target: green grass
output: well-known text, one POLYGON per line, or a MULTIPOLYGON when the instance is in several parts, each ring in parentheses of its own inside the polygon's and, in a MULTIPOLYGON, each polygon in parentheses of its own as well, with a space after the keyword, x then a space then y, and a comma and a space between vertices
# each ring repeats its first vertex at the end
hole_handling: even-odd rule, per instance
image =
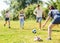
MULTIPOLYGON (((60 28, 57 26, 55 26, 52 30, 52 40, 50 41, 46 39, 48 37, 47 28, 48 24, 49 26, 49 21, 47 24, 44 29, 43 27, 42 30, 39 30, 38 25, 36 22, 37 21, 32 20, 29 20, 25 21, 25 24, 24 29, 21 29, 19 23, 19 21, 11 21, 11 26, 10 30, 6 24, 6 27, 4 27, 3 23, 4 25, 4 21, 0 21, 0 43, 60 43, 60 28), (32 33, 33 28, 36 28, 37 32, 36 35, 40 36, 43 40, 43 42, 39 42, 37 41, 35 42, 34 40, 35 34, 32 33)), ((42 21, 42 23, 43 23, 43 22, 42 21)))

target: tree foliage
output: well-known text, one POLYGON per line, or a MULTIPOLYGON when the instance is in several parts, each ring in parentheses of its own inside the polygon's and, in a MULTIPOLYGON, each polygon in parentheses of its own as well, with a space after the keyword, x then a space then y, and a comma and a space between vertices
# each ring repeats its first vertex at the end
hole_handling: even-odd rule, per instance
MULTIPOLYGON (((36 5, 33 4, 40 4, 41 2, 43 8, 43 4, 44 2, 41 1, 43 0, 10 0, 10 4, 9 2, 10 6, 10 8, 9 9, 11 13, 13 20, 17 19, 18 20, 19 11, 22 9, 24 9, 25 13, 27 18, 35 18, 35 14, 34 16, 33 11, 34 10, 36 5)), ((49 1, 44 3, 47 5, 47 6, 48 7, 44 8, 45 16, 47 16, 48 12, 49 11, 48 6, 53 5, 54 7, 60 11, 60 0, 57 0, 53 1, 55 0, 51 0, 49 1)), ((6 10, 2 11, 3 17, 5 12, 5 11, 6 10)))

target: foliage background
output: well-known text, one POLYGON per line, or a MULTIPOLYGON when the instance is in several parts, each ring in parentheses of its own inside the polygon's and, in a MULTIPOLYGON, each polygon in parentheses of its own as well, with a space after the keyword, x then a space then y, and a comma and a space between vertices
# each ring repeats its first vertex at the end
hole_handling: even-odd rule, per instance
MULTIPOLYGON (((40 4, 44 12, 43 16, 43 20, 45 17, 45 20, 49 11, 48 6, 53 5, 54 7, 60 11, 60 0, 54 0, 56 1, 52 0, 51 0, 47 2, 45 2, 41 0, 10 0, 9 6, 10 5, 9 9, 4 10, 1 12, 3 16, 4 17, 6 10, 10 10, 11 18, 11 20, 18 20, 18 16, 21 9, 25 9, 24 10, 26 17, 26 19, 35 19, 35 15, 33 13, 34 9, 35 9, 37 4, 40 4), (44 5, 47 5, 45 8, 44 5)), ((5 2, 8 3, 8 1, 5 2)))

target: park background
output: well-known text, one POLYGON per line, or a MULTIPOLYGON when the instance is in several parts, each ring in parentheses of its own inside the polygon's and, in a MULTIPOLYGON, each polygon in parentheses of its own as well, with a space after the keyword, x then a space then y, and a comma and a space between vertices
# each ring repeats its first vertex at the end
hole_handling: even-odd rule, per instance
POLYGON ((45 38, 47 38, 47 29, 49 24, 51 20, 49 20, 49 21, 45 27, 46 28, 42 28, 42 30, 39 30, 38 25, 36 22, 36 17, 33 13, 34 9, 36 8, 37 4, 40 4, 42 9, 43 9, 44 12, 43 17, 42 24, 43 24, 45 20, 48 15, 49 10, 48 7, 48 6, 52 5, 57 9, 60 11, 60 0, 1 0, 0 3, 0 43, 60 43, 60 27, 59 29, 60 26, 59 25, 55 26, 52 30, 53 31, 52 34, 52 39, 53 40, 49 41, 45 38), (25 9, 24 10, 26 17, 25 22, 24 29, 21 29, 20 27, 19 20, 18 16, 21 9, 25 9), (10 15, 11 23, 11 28, 10 29, 6 26, 7 27, 2 26, 4 25, 4 20, 5 14, 8 9, 10 12, 11 17, 10 15), (32 30, 35 28, 37 31, 36 35, 37 35, 41 37, 43 40, 43 42, 37 42, 39 41, 34 42, 34 38, 35 34, 32 33, 32 30), (5 4, 2 4, 3 3, 5 4))

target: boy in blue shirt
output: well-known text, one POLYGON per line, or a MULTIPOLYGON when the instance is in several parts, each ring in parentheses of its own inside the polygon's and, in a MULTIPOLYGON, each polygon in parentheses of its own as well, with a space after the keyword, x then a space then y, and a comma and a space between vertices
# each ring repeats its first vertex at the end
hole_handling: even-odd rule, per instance
POLYGON ((50 10, 48 14, 48 16, 44 24, 43 23, 43 27, 44 27, 50 18, 51 16, 53 19, 53 20, 48 27, 48 40, 51 40, 51 31, 52 27, 56 25, 56 24, 60 24, 60 15, 59 11, 52 6, 49 7, 50 10))

